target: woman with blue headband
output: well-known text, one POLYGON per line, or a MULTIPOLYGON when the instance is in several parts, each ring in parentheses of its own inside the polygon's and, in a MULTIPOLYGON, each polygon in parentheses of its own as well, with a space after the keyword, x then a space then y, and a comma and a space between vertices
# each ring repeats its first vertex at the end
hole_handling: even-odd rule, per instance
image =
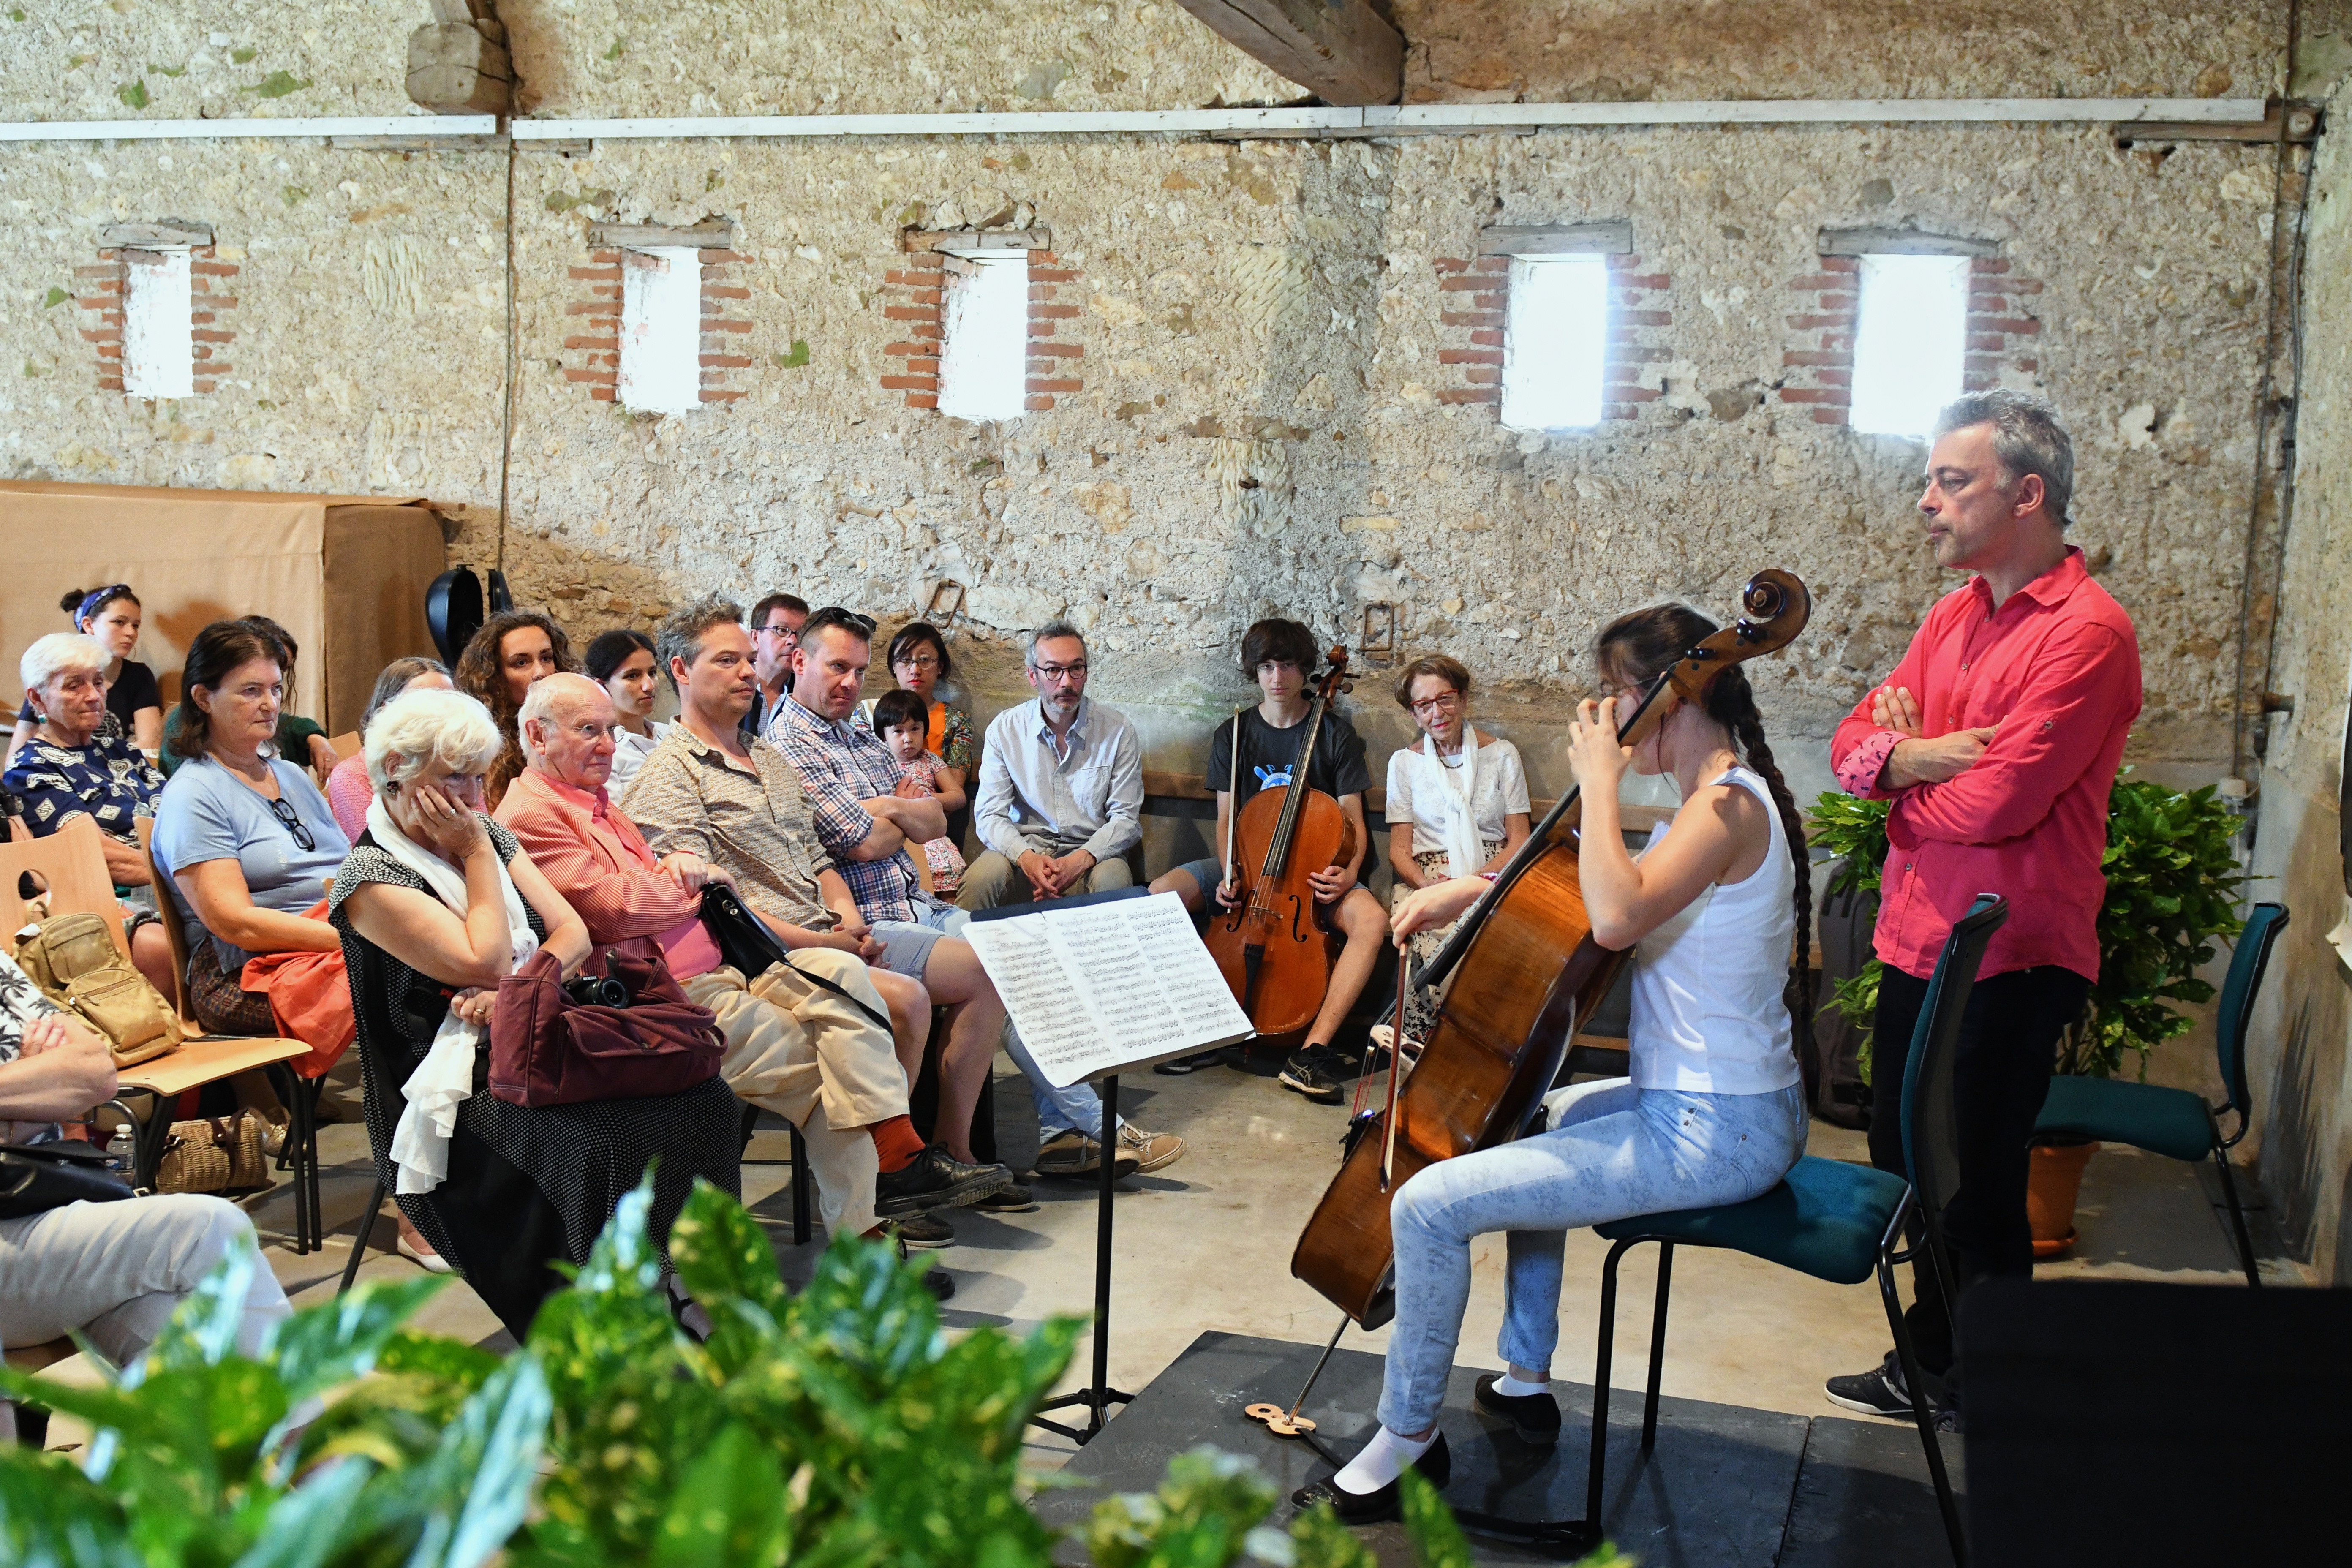
MULTIPOLYGON (((158 683, 151 667, 130 657, 139 639, 142 616, 141 602, 129 584, 117 584, 94 589, 74 589, 63 596, 59 605, 71 617, 74 629, 94 637, 110 655, 105 707, 108 714, 120 723, 121 736, 153 757, 162 742, 163 714, 158 683)), ((7 762, 13 763, 19 750, 32 741, 40 724, 27 694, 7 750, 7 762)))

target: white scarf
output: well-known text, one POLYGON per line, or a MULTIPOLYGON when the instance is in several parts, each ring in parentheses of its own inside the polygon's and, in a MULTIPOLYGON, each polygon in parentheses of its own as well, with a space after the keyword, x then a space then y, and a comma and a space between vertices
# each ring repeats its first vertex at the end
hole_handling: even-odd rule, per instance
MULTIPOLYGON (((444 1018, 426 1054, 403 1087, 406 1104, 394 1133, 391 1153, 397 1168, 396 1191, 404 1195, 431 1192, 446 1177, 448 1151, 458 1107, 472 1092, 474 1060, 484 1034, 482 1026, 461 1020, 453 1008, 444 1018)), ((380 796, 368 806, 367 826, 377 846, 419 875, 434 893, 463 921, 469 907, 465 876, 460 870, 408 837, 391 818, 380 796)), ((511 944, 509 972, 535 952, 540 942, 530 928, 528 910, 503 864, 499 871, 511 944)))
POLYGON ((1477 824, 1475 804, 1479 742, 1475 729, 1465 721, 1463 732, 1460 767, 1448 766, 1440 755, 1434 737, 1427 735, 1414 752, 1424 761, 1421 769, 1425 780, 1438 787, 1415 789, 1414 811, 1438 828, 1448 854, 1448 873, 1457 878, 1475 874, 1488 858, 1477 824), (1420 802, 1428 795, 1430 803, 1425 809, 1420 802))

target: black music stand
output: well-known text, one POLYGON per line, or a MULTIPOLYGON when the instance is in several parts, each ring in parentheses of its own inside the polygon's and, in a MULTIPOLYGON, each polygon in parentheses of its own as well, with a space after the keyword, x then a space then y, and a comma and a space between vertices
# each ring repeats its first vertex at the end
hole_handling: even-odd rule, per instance
MULTIPOLYGON (((1101 1100, 1103 1120, 1098 1130, 1099 1146, 1092 1382, 1087 1388, 1045 1400, 1029 1421, 1084 1446, 1106 1426, 1110 1405, 1131 1403, 1136 1395, 1109 1386, 1108 1375, 1108 1335, 1109 1323, 1118 1116, 1118 1076, 1111 1073, 1094 1079, 1101 1100), (1083 1428, 1044 1418, 1044 1412, 1084 1406, 1089 1414, 1083 1428)), ((1148 896, 1148 888, 1131 887, 1057 899, 1044 906, 1031 901, 972 913, 974 922, 1116 901, 1148 896)))

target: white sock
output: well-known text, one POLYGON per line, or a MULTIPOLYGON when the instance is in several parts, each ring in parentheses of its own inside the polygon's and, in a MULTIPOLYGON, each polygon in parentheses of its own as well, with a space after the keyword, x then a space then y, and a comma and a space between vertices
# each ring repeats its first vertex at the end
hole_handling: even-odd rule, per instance
POLYGON ((1414 1441, 1399 1436, 1383 1426, 1378 1428, 1372 1440, 1335 1477, 1335 1484, 1344 1491, 1360 1495, 1376 1491, 1396 1480, 1403 1468, 1422 1457, 1438 1436, 1434 1427, 1427 1437, 1414 1441))
POLYGON ((1528 1383, 1520 1381, 1511 1374, 1507 1373, 1496 1380, 1492 1386, 1495 1393, 1506 1397, 1523 1397, 1547 1393, 1549 1389, 1549 1381, 1528 1383))

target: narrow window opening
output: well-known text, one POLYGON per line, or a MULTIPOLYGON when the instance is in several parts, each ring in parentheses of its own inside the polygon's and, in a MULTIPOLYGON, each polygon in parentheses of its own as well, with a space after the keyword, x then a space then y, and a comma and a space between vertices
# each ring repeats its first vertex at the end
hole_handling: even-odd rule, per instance
POLYGON ((1867 433, 1924 437, 1932 430, 1938 412, 1963 392, 1970 258, 1962 255, 1865 254, 1860 258, 1860 288, 1849 420, 1853 428, 1867 433))
POLYGON ((973 421, 1014 419, 1024 412, 1028 335, 1028 258, 1025 249, 947 256, 942 347, 940 369, 940 408, 943 413, 973 421))
POLYGON ((1526 429, 1556 429, 1594 426, 1601 420, 1609 311, 1607 258, 1601 255, 1538 255, 1513 257, 1510 268, 1502 383, 1501 420, 1506 426, 1526 429))
POLYGON ((673 413, 700 407, 701 251, 689 246, 624 249, 622 256, 623 303, 617 396, 632 411, 673 413))
POLYGON ((154 398, 185 398, 194 395, 191 254, 185 246, 154 249, 127 249, 122 252, 126 273, 123 328, 123 385, 126 395, 154 398))

